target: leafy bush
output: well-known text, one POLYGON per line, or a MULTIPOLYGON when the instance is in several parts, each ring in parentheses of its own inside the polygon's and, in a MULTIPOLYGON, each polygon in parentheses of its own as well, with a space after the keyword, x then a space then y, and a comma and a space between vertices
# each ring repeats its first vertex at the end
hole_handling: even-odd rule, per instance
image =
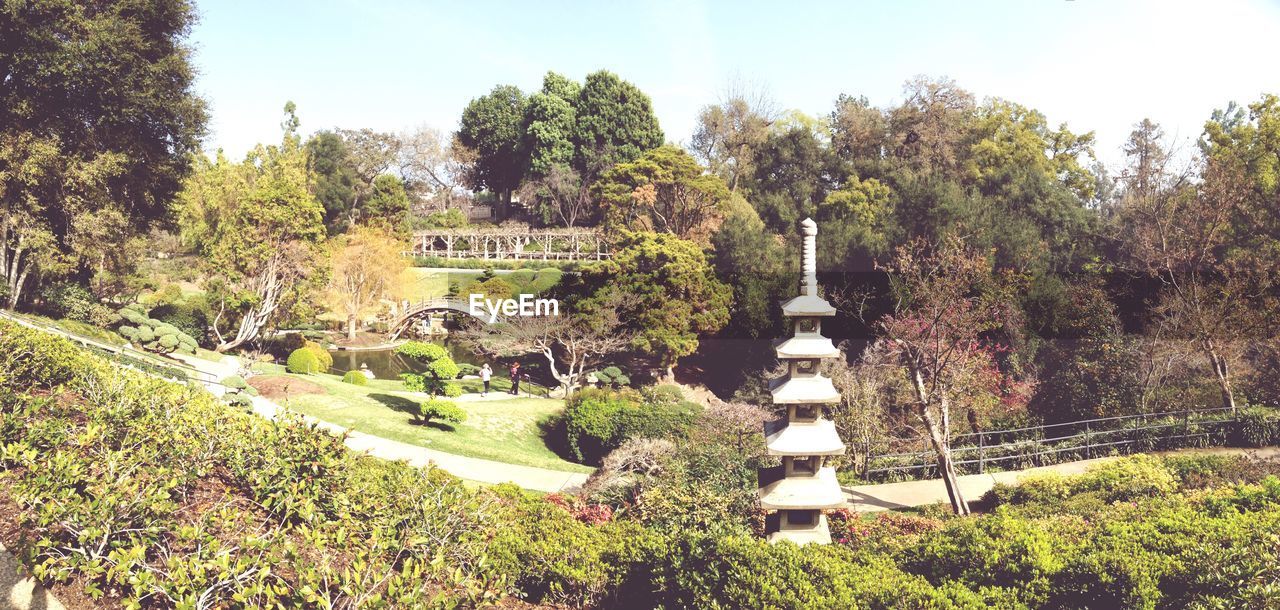
POLYGON ((321 363, 315 352, 315 350, 307 347, 303 347, 295 350, 288 356, 286 363, 286 368, 288 372, 299 374, 315 374, 321 371, 321 363))
POLYGON ((170 324, 148 316, 135 307, 127 307, 118 312, 124 323, 116 330, 119 334, 137 346, 148 351, 163 353, 181 352, 187 354, 195 354, 198 346, 194 338, 170 324))
POLYGON ((435 421, 453 424, 460 424, 466 420, 466 413, 453 402, 440 399, 430 399, 419 404, 418 415, 422 423, 428 423, 435 421))
POLYGON ((359 386, 364 386, 368 385, 369 379, 364 373, 358 370, 352 370, 345 373, 342 378, 342 382, 359 386))
POLYGON ((618 389, 631 383, 630 377, 624 373, 621 369, 615 366, 611 366, 588 374, 588 379, 594 378, 599 387, 608 387, 618 389))
POLYGON ((480 368, 474 365, 466 363, 457 363, 457 365, 459 370, 455 378, 460 379, 467 376, 478 376, 480 372, 480 368))
POLYGON ((1125 501, 1166 494, 1178 489, 1178 479, 1160 458, 1139 454, 1102 463, 1082 475, 1066 476, 1052 472, 1024 477, 1015 485, 997 484, 989 494, 996 504, 1043 504, 1052 506, 1078 494, 1096 493, 1105 502, 1125 501))
POLYGON ((205 339, 208 328, 208 320, 205 312, 198 304, 183 302, 162 304, 150 310, 149 316, 161 322, 171 325, 199 342, 205 339))
POLYGON ((698 405, 682 401, 672 401, 663 396, 648 397, 633 391, 586 389, 577 393, 567 402, 563 417, 566 444, 578 459, 590 463, 597 463, 608 453, 630 438, 660 438, 668 436, 681 436, 689 429, 700 410, 698 405))
POLYGON ((1263 407, 1253 407, 1242 410, 1239 414, 1237 423, 1233 426, 1230 436, 1230 441, 1234 446, 1249 447, 1262 447, 1280 444, 1280 410, 1263 407))
POLYGON ((305 340, 302 347, 313 351, 321 367, 321 372, 330 370, 333 366, 333 357, 324 346, 314 341, 305 340))
POLYGON ((430 393, 434 396, 443 395, 454 397, 461 395, 461 388, 446 382, 459 376, 460 368, 450 357, 447 349, 439 344, 415 341, 409 341, 396 348, 396 353, 412 358, 426 364, 428 369, 423 373, 406 373, 400 375, 409 391, 430 393))

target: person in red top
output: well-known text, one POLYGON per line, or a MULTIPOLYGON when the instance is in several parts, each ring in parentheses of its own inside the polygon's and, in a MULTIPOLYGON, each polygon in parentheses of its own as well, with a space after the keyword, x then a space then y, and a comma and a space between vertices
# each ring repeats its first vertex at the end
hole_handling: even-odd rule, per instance
POLYGON ((514 362, 509 369, 509 374, 511 382, 511 389, 510 393, 513 395, 518 395, 519 391, 520 375, 521 375, 519 362, 514 362))

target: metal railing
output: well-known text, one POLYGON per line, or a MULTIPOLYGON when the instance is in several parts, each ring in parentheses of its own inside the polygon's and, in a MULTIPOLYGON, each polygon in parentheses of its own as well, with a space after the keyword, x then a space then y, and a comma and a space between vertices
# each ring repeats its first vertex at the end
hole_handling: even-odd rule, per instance
MULTIPOLYGON (((1237 414, 1227 407, 1148 413, 962 434, 953 437, 951 444, 953 463, 960 474, 984 473, 989 469, 1005 470, 1047 465, 1060 462, 1144 451, 1225 444, 1230 427, 1239 421, 1237 414)), ((927 450, 891 453, 867 453, 861 475, 871 480, 923 478, 937 474, 936 451, 927 450)))
POLYGON ((163 360, 150 353, 125 346, 108 344, 61 328, 6 311, 0 311, 0 317, 21 325, 66 338, 77 343, 93 352, 131 368, 177 381, 192 381, 205 384, 224 385, 213 374, 176 360, 163 360))

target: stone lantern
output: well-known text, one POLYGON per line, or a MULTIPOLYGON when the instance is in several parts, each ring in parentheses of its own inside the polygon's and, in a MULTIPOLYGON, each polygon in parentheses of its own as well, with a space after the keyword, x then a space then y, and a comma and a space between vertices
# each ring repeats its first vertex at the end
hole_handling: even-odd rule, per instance
POLYGON ((832 421, 824 417, 823 406, 838 403, 841 398, 829 378, 818 373, 820 360, 839 357, 840 353, 831 340, 821 335, 821 320, 835 315, 834 307, 818 295, 815 246, 817 227, 812 218, 802 221, 803 234, 802 293, 782 304, 783 314, 792 323, 793 335, 776 346, 777 357, 788 365, 788 375, 770 382, 773 404, 786 406, 786 417, 765 424, 767 455, 782 457, 782 466, 761 469, 759 495, 762 508, 770 513, 766 527, 770 542, 788 540, 800 544, 812 542, 827 544, 831 541, 825 511, 843 507, 845 500, 833 467, 824 465, 827 457, 845 454, 845 448, 832 421))

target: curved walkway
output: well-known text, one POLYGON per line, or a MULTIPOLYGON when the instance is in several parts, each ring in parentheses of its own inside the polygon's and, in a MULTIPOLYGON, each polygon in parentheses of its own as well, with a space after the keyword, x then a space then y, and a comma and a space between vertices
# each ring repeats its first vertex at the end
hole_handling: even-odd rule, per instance
MULTIPOLYGON (((950 502, 945 487, 941 479, 925 480, 843 487, 849 508, 857 512, 875 512, 950 502)), ((1013 484, 1025 476, 1053 472, 1066 475, 1081 474, 1096 465, 1117 459, 1124 456, 1112 456, 1031 468, 1022 470, 958 476, 959 487, 964 497, 971 502, 980 498, 994 487, 996 483, 1013 484)), ((1222 455, 1251 455, 1264 459, 1274 460, 1280 458, 1280 448, 1272 447, 1253 449, 1212 447, 1208 448, 1194 448, 1152 453, 1160 456, 1171 455, 1205 454, 1222 455)))

